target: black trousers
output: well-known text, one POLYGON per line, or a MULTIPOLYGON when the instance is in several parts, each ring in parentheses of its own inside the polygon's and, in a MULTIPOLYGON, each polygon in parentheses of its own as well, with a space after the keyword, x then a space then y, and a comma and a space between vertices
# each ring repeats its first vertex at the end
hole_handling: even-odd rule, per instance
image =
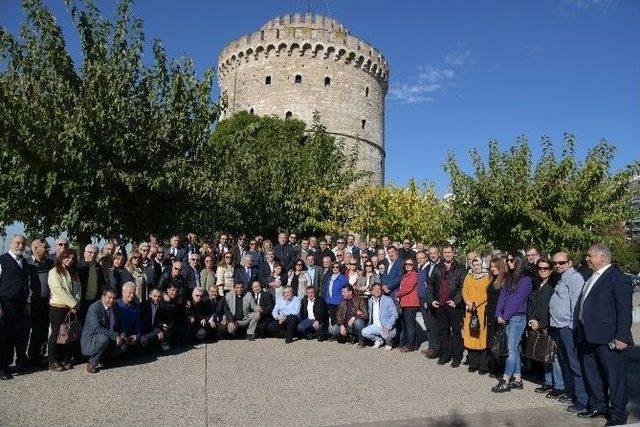
POLYGON ((267 334, 267 328, 269 324, 273 319, 273 318, 270 314, 262 313, 259 320, 258 321, 256 326, 256 330, 254 336, 256 338, 264 338, 267 334))
POLYGON ((463 354, 462 323, 463 311, 457 307, 453 308, 447 305, 442 305, 436 309, 436 317, 439 335, 440 353, 440 359, 446 359, 451 358, 455 360, 461 361, 463 354))
POLYGON ((488 355, 486 349, 480 350, 472 350, 468 349, 468 353, 467 360, 470 368, 475 368, 476 370, 487 371, 489 370, 488 363, 488 355))
POLYGON ((425 301, 420 299, 420 309, 426 329, 428 342, 428 348, 434 351, 439 351, 438 336, 437 324, 435 316, 433 307, 427 308, 424 307, 425 301))
POLYGON ((623 424, 627 421, 628 414, 626 407, 628 403, 627 370, 629 350, 622 351, 610 350, 607 344, 594 344, 582 342, 580 348, 589 401, 590 409, 606 412, 610 408, 610 420, 623 424))
POLYGON ((411 350, 414 350, 415 346, 416 326, 416 316, 418 309, 417 307, 406 307, 402 309, 402 334, 399 345, 402 347, 406 347, 411 350))
POLYGON ((26 313, 26 302, 18 298, 6 300, 0 300, 0 305, 4 314, 0 320, 0 329, 2 329, 2 333, 0 333, 0 369, 7 368, 14 361, 14 352, 16 365, 24 365, 27 361, 26 353, 29 330, 29 319, 26 313))
POLYGON ((60 327, 65 320, 67 313, 71 310, 67 307, 63 308, 57 307, 50 307, 49 316, 51 327, 51 333, 48 342, 48 357, 49 363, 61 363, 70 362, 73 350, 71 344, 57 344, 57 340, 60 328, 60 327))
POLYGON ((298 317, 292 315, 288 315, 283 323, 281 323, 276 319, 272 320, 268 325, 268 331, 273 334, 279 336, 284 333, 287 343, 292 341, 298 325, 299 321, 298 317))
POLYGON ((336 319, 339 306, 339 305, 328 304, 328 312, 331 324, 331 325, 335 325, 337 321, 336 319))
POLYGON ((37 361, 46 354, 46 346, 49 330, 49 302, 48 298, 37 297, 32 300, 31 307, 31 331, 27 355, 29 360, 33 361, 37 361))

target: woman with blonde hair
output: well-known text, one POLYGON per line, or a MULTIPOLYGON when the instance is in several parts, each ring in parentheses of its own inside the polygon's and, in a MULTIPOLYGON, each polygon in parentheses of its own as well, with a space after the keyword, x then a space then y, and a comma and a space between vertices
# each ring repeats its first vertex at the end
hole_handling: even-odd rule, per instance
POLYGON ((145 300, 148 293, 146 278, 145 274, 142 268, 142 254, 138 250, 134 250, 126 264, 125 268, 130 274, 132 280, 127 280, 133 282, 136 286, 136 296, 139 302, 141 302, 145 300))
POLYGON ((233 256, 229 250, 228 252, 224 254, 223 258, 218 265, 216 272, 216 283, 218 287, 220 295, 224 295, 234 289, 234 276, 235 266, 233 260, 233 256))
POLYGON ((487 329, 485 313, 487 302, 487 291, 490 281, 489 275, 483 271, 481 258, 476 257, 471 262, 472 269, 465 278, 463 285, 462 293, 466 308, 464 323, 464 344, 468 352, 467 360, 469 373, 478 371, 482 376, 488 372, 487 359, 487 329))

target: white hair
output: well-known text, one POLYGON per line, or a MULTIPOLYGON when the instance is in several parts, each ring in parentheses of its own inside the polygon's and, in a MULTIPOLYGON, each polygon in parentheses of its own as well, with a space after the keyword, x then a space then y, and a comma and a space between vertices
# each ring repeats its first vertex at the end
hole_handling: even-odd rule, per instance
POLYGON ((85 251, 91 249, 95 250, 97 253, 99 249, 97 245, 95 244, 87 244, 85 247, 85 251))
POLYGON ((590 248, 599 253, 609 262, 611 262, 612 258, 612 254, 610 249, 603 243, 598 243, 592 244, 590 248))
POLYGON ((136 288, 136 286, 134 282, 128 281, 129 282, 125 282, 122 286, 122 290, 124 291, 126 289, 130 289, 135 292, 136 288))

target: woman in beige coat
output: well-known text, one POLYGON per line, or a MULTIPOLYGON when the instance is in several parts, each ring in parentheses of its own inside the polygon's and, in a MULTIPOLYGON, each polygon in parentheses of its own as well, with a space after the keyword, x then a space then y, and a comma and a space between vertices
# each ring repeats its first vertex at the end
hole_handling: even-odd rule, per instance
POLYGON ((233 261, 233 256, 231 252, 227 252, 224 256, 222 261, 218 265, 216 273, 216 283, 218 287, 220 294, 223 295, 232 290, 234 286, 234 275, 235 267, 233 261))

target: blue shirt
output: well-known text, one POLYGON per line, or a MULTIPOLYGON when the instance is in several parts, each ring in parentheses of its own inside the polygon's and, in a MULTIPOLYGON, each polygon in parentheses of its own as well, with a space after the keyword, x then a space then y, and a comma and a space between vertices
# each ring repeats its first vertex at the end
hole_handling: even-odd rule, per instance
POLYGON ((561 274, 561 279, 556 285, 549 303, 550 323, 550 327, 562 328, 566 327, 573 328, 574 311, 579 301, 584 283, 584 279, 573 267, 561 274))
POLYGON ((299 317, 300 313, 301 305, 301 301, 299 297, 293 296, 289 301, 284 298, 278 298, 275 305, 274 309, 272 311, 272 316, 277 319, 281 315, 287 316, 292 315, 299 317))
POLYGON ((134 335, 139 336, 141 333, 141 324, 140 307, 138 303, 134 300, 127 306, 121 298, 116 302, 118 313, 118 324, 120 331, 128 335, 134 335))

